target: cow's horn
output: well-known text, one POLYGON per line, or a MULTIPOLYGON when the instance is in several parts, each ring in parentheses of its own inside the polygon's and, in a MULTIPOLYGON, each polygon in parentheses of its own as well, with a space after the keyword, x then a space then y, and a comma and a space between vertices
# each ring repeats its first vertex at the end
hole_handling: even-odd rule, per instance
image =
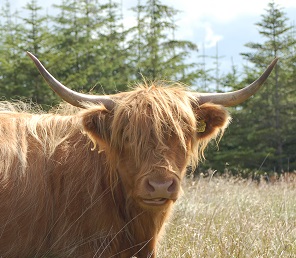
POLYGON ((68 88, 54 78, 44 67, 41 63, 34 55, 29 52, 27 52, 27 53, 31 59, 32 59, 40 73, 48 84, 62 99, 71 104, 78 107, 84 108, 86 107, 82 104, 87 102, 90 103, 102 103, 107 109, 111 110, 114 106, 114 102, 109 96, 93 95, 84 94, 76 92, 68 88))
POLYGON ((270 74, 276 64, 279 58, 275 58, 262 75, 255 81, 251 84, 247 86, 246 87, 236 91, 225 93, 194 93, 195 96, 199 104, 199 105, 204 103, 209 102, 222 105, 226 107, 234 106, 238 105, 246 100, 256 93, 260 88, 266 80, 270 74))

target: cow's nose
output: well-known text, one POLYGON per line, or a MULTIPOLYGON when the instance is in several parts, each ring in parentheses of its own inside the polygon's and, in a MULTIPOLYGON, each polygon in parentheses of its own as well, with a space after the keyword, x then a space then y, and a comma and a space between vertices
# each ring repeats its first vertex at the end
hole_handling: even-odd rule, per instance
POLYGON ((154 181, 153 179, 149 179, 148 182, 148 187, 147 187, 150 193, 151 197, 160 198, 158 197, 165 198, 170 198, 173 193, 177 191, 177 183, 174 178, 166 181, 154 181))

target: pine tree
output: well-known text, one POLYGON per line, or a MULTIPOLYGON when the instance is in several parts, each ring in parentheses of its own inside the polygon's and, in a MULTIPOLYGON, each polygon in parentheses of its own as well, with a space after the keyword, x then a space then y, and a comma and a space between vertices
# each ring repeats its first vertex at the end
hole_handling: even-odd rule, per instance
MULTIPOLYGON (((221 171, 226 168, 235 173, 241 173, 244 169, 264 172, 275 171, 279 172, 284 171, 292 171, 296 169, 296 156, 295 151, 296 137, 295 133, 296 127, 296 102, 295 87, 296 81, 295 72, 296 48, 295 27, 287 25, 288 19, 283 11, 273 2, 270 2, 266 11, 262 16, 262 20, 256 24, 261 35, 265 39, 263 43, 250 42, 246 44, 252 51, 242 54, 253 65, 245 68, 246 78, 238 83, 233 83, 234 89, 239 89, 252 82, 259 76, 275 56, 280 57, 278 64, 267 81, 259 92, 251 99, 242 104, 231 111, 233 122, 224 135, 219 145, 221 152, 211 153, 211 159, 203 167, 213 167, 217 168, 221 171)), ((227 79, 232 79, 229 75, 227 79)))
POLYGON ((100 10, 97 6, 95 1, 90 1, 86 0, 82 1, 72 0, 69 1, 63 0, 60 5, 54 5, 55 8, 59 9, 60 13, 56 16, 52 18, 54 24, 53 28, 55 33, 54 37, 53 52, 54 56, 48 62, 56 65, 51 70, 57 78, 70 87, 79 91, 89 91, 93 87, 95 83, 87 78, 93 73, 97 51, 96 46, 97 39, 94 36, 92 39, 92 32, 100 23, 97 14, 100 10))
POLYGON ((100 69, 100 83, 103 87, 106 93, 113 93, 119 91, 123 91, 127 90, 127 87, 130 80, 130 76, 131 68, 128 62, 129 57, 129 53, 126 48, 126 39, 128 31, 124 29, 122 21, 123 17, 120 11, 121 5, 117 2, 109 0, 108 3, 101 7, 105 8, 104 25, 98 32, 99 36, 101 53, 101 66, 97 67, 100 69))
POLYGON ((213 76, 210 74, 213 72, 213 68, 209 67, 208 69, 208 58, 211 58, 211 56, 207 55, 205 50, 205 46, 206 45, 202 44, 202 54, 197 56, 199 57, 197 58, 201 59, 201 62, 199 63, 200 67, 200 73, 198 77, 195 81, 195 86, 196 84, 195 90, 200 91, 210 92, 212 89, 211 85, 214 80, 213 76))
POLYGON ((34 67, 30 59, 25 55, 26 51, 29 51, 33 53, 38 56, 42 56, 46 60, 50 48, 49 44, 51 37, 50 30, 48 26, 48 17, 40 13, 44 9, 38 5, 37 0, 30 0, 23 9, 29 14, 21 18, 24 28, 22 32, 22 41, 23 43, 18 46, 22 52, 22 55, 18 58, 20 58, 18 72, 23 74, 23 81, 21 82, 22 86, 27 89, 27 96, 35 102, 41 104, 46 105, 50 105, 56 100, 56 96, 41 78, 38 71, 34 67))
POLYGON ((199 76, 199 71, 195 71, 196 65, 195 63, 186 63, 185 60, 195 51, 197 51, 197 46, 193 43, 189 41, 176 40, 174 35, 177 28, 175 18, 178 12, 176 9, 163 4, 158 0, 147 0, 145 4, 141 4, 141 1, 139 0, 137 6, 133 10, 137 16, 137 26, 131 31, 134 32, 133 40, 129 42, 131 51, 136 53, 133 59, 134 66, 136 72, 135 77, 140 80, 143 76, 151 80, 161 79, 180 80, 185 83, 191 83, 199 76))
POLYGON ((277 56, 282 59, 276 67, 267 87, 264 87, 260 95, 254 100, 252 109, 256 114, 257 119, 259 118, 260 123, 254 124, 254 140, 265 139, 266 146, 263 146, 258 149, 267 156, 268 155, 267 163, 262 166, 280 172, 287 169, 287 156, 294 155, 291 153, 286 153, 285 148, 288 136, 295 135, 294 131, 296 127, 290 126, 290 123, 295 124, 296 119, 290 116, 290 109, 295 109, 295 92, 294 97, 286 93, 293 92, 293 86, 286 84, 286 77, 289 76, 289 70, 290 62, 287 63, 286 57, 286 53, 295 48, 296 42, 295 38, 288 37, 292 27, 287 25, 288 19, 283 11, 274 2, 270 2, 265 14, 262 15, 262 21, 256 24, 259 29, 259 33, 266 39, 263 44, 249 43, 245 44, 255 52, 244 53, 244 56, 256 66, 261 68, 264 61, 277 56))
POLYGON ((40 14, 42 7, 38 6, 36 0, 31 0, 23 9, 28 12, 24 18, 20 17, 18 13, 11 13, 9 1, 8 0, 2 9, 2 13, 5 18, 3 26, 1 26, 1 37, 0 60, 1 60, 0 71, 2 77, 1 84, 2 93, 9 99, 25 99, 32 100, 40 104, 47 104, 51 105, 55 98, 51 91, 40 78, 38 73, 26 55, 26 51, 32 51, 35 55, 42 54, 46 51, 48 39, 50 38, 46 22, 47 18, 40 14))
POLYGON ((295 69, 291 65, 291 60, 295 60, 295 48, 296 44, 295 37, 291 35, 292 27, 287 25, 288 19, 283 11, 272 1, 262 16, 262 21, 256 23, 260 33, 266 40, 262 43, 257 43, 251 42, 246 44, 252 51, 242 54, 246 59, 254 65, 251 67, 246 67, 245 70, 247 77, 239 86, 251 83, 257 78, 269 62, 275 57, 280 57, 280 60, 270 77, 263 87, 253 98, 234 110, 232 114, 234 121, 228 132, 221 143, 228 151, 223 154, 228 156, 229 163, 234 167, 238 166, 256 170, 281 172, 296 168, 295 144, 296 140, 295 132, 296 128, 295 105, 295 76, 293 77, 293 69, 295 74, 295 69))
POLYGON ((55 63, 57 63, 56 72, 57 77, 64 81, 65 84, 76 90, 87 92, 89 91, 103 93, 113 93, 118 89, 123 90, 127 84, 128 75, 126 71, 126 57, 123 50, 124 34, 117 11, 119 8, 119 4, 111 1, 105 4, 101 4, 96 0, 82 0, 84 1, 73 0, 67 1, 63 0, 61 5, 55 5, 60 11, 59 15, 53 18, 55 25, 56 37, 56 43, 54 47, 57 51, 56 56, 55 63))
POLYGON ((0 74, 1 78, 0 83, 1 95, 6 99, 17 98, 21 96, 27 96, 25 88, 21 86, 20 79, 20 75, 17 69, 15 69, 19 67, 19 57, 23 55, 22 51, 20 49, 18 45, 22 43, 21 39, 22 35, 23 27, 15 17, 19 14, 15 13, 12 13, 10 4, 9 0, 6 0, 5 4, 1 9, 2 23, 0 26, 0 74))

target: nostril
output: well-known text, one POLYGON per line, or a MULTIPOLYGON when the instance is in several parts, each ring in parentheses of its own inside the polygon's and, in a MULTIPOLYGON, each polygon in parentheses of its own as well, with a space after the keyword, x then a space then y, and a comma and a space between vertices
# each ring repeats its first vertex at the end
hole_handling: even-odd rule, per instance
POLYGON ((170 186, 168 188, 168 192, 175 192, 177 187, 175 186, 177 185, 175 180, 172 180, 172 182, 170 186))
POLYGON ((147 180, 146 186, 148 191, 151 192, 155 192, 155 186, 154 188, 153 183, 150 183, 150 180, 147 180))

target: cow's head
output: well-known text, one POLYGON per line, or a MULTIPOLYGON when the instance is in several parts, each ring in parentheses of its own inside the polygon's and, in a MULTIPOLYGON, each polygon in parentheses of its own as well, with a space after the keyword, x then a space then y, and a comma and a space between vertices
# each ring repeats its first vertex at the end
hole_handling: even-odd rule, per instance
POLYGON ((226 110, 220 105, 206 103, 199 106, 194 98, 180 87, 173 88, 152 86, 140 86, 135 90, 122 95, 119 100, 115 100, 116 104, 112 110, 107 110, 101 106, 95 106, 82 113, 84 129, 96 145, 108 153, 108 163, 112 170, 117 172, 125 188, 126 194, 142 206, 161 207, 174 201, 178 198, 181 180, 190 161, 196 163, 209 139, 215 137, 221 129, 225 128, 228 123, 228 115, 226 110))
POLYGON ((82 114, 82 123, 86 132, 98 148, 105 151, 110 171, 117 175, 123 186, 128 198, 135 200, 142 207, 152 209, 158 209, 166 207, 177 199, 179 194, 181 181, 184 176, 187 166, 190 162, 196 164, 209 140, 225 129, 229 120, 228 114, 224 107, 238 105, 254 94, 267 78, 278 60, 274 60, 259 79, 245 88, 238 91, 227 93, 202 94, 190 92, 179 86, 173 87, 159 87, 155 85, 143 85, 128 93, 120 93, 109 96, 92 96, 74 92, 55 80, 32 54, 29 54, 45 79, 53 89, 65 100, 71 104, 87 109, 82 114))

